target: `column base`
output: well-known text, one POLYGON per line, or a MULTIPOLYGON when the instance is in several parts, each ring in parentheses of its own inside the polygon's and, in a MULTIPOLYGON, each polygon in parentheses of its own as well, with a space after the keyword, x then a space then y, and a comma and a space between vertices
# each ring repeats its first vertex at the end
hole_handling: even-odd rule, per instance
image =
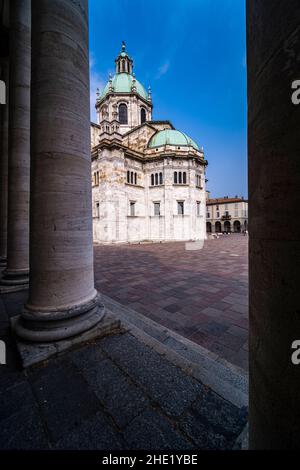
MULTIPOLYGON (((48 342, 28 342, 19 337, 16 337, 16 344, 20 357, 23 368, 26 368, 44 361, 75 347, 82 345, 87 342, 94 341, 102 337, 113 334, 117 334, 123 331, 120 324, 120 321, 110 314, 105 312, 104 318, 95 326, 79 335, 58 341, 48 342)), ((16 329, 16 324, 18 324, 20 320, 20 316, 11 317, 11 325, 14 332, 16 329)))
POLYGON ((2 268, 3 270, 1 274, 0 283, 0 294, 6 294, 26 290, 28 290, 29 286, 29 274, 28 270, 17 271, 9 270, 3 266, 2 268))
POLYGON ((29 271, 27 270, 12 270, 5 268, 7 269, 4 269, 0 283, 0 286, 7 287, 16 287, 20 286, 20 290, 22 290, 28 288, 29 282, 29 271))
POLYGON ((2 268, 6 267, 7 262, 7 258, 3 257, 0 257, 0 268, 2 268))
POLYGON ((93 299, 83 304, 65 310, 45 311, 41 312, 35 311, 29 307, 25 307, 22 313, 15 323, 14 328, 15 334, 24 340, 37 343, 54 342, 74 337, 95 327, 104 317, 105 309, 100 300, 100 296, 98 293, 93 299))

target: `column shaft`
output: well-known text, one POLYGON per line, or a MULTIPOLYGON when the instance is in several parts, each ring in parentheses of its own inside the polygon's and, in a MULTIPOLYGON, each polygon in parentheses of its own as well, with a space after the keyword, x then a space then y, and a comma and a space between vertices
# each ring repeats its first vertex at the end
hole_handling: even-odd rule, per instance
POLYGON ((103 309, 99 304, 99 297, 94 287, 92 228, 91 173, 89 91, 88 16, 86 0, 32 0, 32 63, 31 108, 32 137, 31 144, 31 206, 30 229, 30 278, 29 299, 17 328, 17 333, 28 340, 37 341, 49 341, 62 339, 85 331, 99 322, 103 315, 103 309))
POLYGON ((9 68, 8 61, 2 61, 1 68, 1 79, 5 82, 6 88, 6 104, 1 106, 1 127, 0 134, 1 132, 0 151, 0 264, 6 264, 7 254, 7 207, 8 177, 8 111, 9 107, 8 86, 9 68))
POLYGON ((300 367, 291 362, 293 340, 300 340, 300 300, 299 277, 300 255, 299 193, 300 183, 300 151, 299 128, 300 106, 292 103, 292 81, 300 79, 299 56, 300 32, 299 25, 300 5, 298 0, 281 1, 247 0, 248 95, 249 200, 250 266, 250 426, 250 448, 255 449, 300 449, 300 367))
POLYGON ((29 260, 29 195, 30 173, 30 63, 31 59, 30 28, 31 19, 30 6, 30 0, 10 0, 10 51, 9 92, 9 149, 8 172, 8 191, 7 250, 7 266, 1 284, 22 284, 28 282, 29 260))

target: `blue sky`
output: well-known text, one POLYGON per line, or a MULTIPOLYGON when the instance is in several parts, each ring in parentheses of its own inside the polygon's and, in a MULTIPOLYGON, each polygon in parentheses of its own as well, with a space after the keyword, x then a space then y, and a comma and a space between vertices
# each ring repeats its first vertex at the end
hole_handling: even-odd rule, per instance
POLYGON ((184 131, 203 147, 209 164, 207 169, 208 187, 213 197, 242 195, 247 196, 246 90, 245 1, 241 0, 118 0, 111 1, 89 0, 90 26, 91 94, 91 107, 92 119, 95 120, 94 107, 96 87, 102 89, 107 81, 109 72, 114 73, 114 61, 121 48, 121 41, 125 40, 128 53, 133 58, 136 77, 146 88, 151 85, 154 108, 153 119, 160 120, 169 119, 177 129, 184 131))

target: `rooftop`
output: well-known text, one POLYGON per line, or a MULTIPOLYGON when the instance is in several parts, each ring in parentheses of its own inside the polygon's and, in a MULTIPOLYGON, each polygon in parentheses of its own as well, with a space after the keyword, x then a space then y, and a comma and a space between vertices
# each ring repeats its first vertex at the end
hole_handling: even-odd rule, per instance
POLYGON ((147 100, 148 95, 143 85, 132 75, 124 72, 125 73, 118 73, 114 75, 112 79, 108 81, 105 87, 100 96, 100 100, 104 98, 110 91, 110 87, 113 93, 132 93, 133 84, 136 88, 136 93, 142 97, 143 99, 147 100))
POLYGON ((150 148, 154 148, 167 145, 184 146, 191 146, 197 150, 199 150, 199 148, 195 141, 193 140, 183 132, 173 129, 166 129, 158 132, 150 139, 148 146, 150 148))
POLYGON ((207 199, 206 201, 206 205, 223 204, 241 202, 248 202, 248 200, 243 198, 244 197, 236 197, 232 198, 226 197, 222 197, 224 198, 217 198, 207 199))

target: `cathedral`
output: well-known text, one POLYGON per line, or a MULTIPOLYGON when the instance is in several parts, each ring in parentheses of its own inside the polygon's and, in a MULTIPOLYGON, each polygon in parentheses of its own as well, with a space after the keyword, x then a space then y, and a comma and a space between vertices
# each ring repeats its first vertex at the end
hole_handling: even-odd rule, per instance
POLYGON ((96 106, 97 123, 91 123, 92 169, 93 224, 94 242, 105 243, 151 242, 190 240, 199 240, 206 238, 205 177, 206 162, 203 150, 196 142, 183 132, 175 129, 170 121, 158 121, 152 120, 153 105, 150 86, 147 91, 137 79, 133 70, 133 61, 127 53, 124 41, 121 52, 115 61, 116 73, 109 80, 101 94, 97 92, 96 106))

